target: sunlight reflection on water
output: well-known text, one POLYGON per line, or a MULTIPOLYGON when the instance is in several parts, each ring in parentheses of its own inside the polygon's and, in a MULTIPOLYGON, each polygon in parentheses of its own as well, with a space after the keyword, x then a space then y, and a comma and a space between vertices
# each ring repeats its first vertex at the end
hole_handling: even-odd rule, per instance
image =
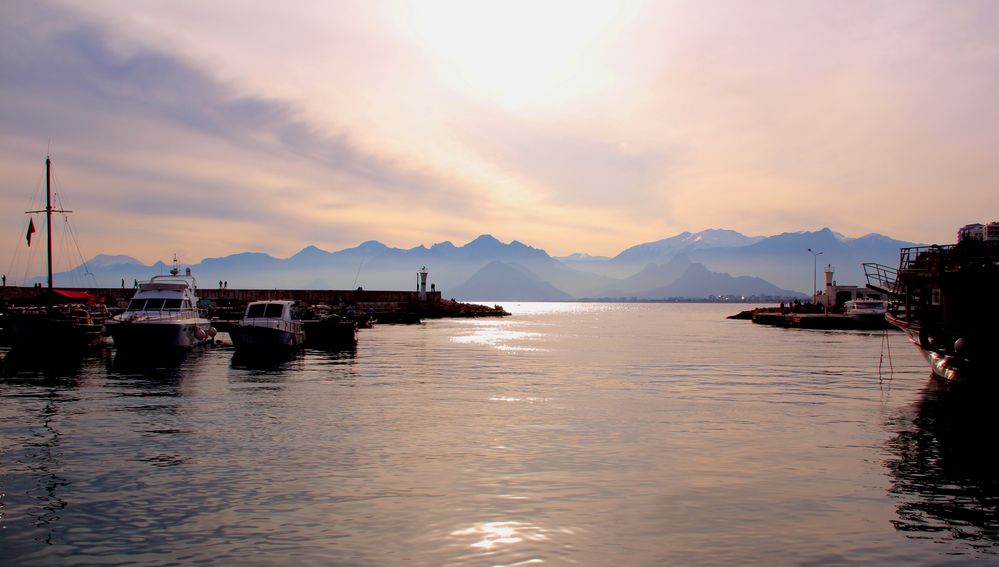
POLYGON ((471 321, 467 334, 455 335, 449 338, 453 343, 462 344, 475 344, 493 347, 498 350, 529 352, 540 352, 546 350, 536 346, 527 346, 523 343, 529 343, 544 338, 545 334, 540 332, 524 330, 519 330, 509 321, 496 320, 488 321, 471 321))
MULTIPOLYGON (((569 536, 573 535, 573 529, 562 529, 550 531, 538 525, 525 522, 511 521, 498 521, 479 523, 450 532, 450 536, 460 540, 476 555, 485 557, 496 555, 502 552, 510 551, 519 544, 530 543, 549 544, 552 537, 561 534, 569 536)), ((546 561, 539 557, 530 557, 526 559, 521 559, 505 564, 510 565, 525 565, 542 563, 546 561)))

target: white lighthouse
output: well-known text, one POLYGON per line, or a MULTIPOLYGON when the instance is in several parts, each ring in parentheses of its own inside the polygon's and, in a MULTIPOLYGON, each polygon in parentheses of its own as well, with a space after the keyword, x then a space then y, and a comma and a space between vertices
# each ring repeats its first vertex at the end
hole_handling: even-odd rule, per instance
MULTIPOLYGON (((830 296, 835 293, 834 289, 835 283, 833 279, 834 269, 831 263, 825 267, 824 273, 825 275, 824 310, 827 315, 831 306, 831 302, 836 300, 830 300, 830 296)), ((813 298, 814 302, 818 303, 818 298, 813 298)))
POLYGON ((427 298, 427 279, 429 273, 425 265, 417 272, 418 278, 418 285, 419 299, 424 302, 427 298))

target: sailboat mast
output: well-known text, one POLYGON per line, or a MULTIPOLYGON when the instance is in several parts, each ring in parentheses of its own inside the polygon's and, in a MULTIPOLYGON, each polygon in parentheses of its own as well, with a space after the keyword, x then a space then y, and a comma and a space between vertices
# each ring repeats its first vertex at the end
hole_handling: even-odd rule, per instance
POLYGON ((52 224, 51 187, 50 156, 46 156, 46 205, 45 209, 46 215, 47 239, 47 285, 49 290, 53 289, 52 251, 52 224))

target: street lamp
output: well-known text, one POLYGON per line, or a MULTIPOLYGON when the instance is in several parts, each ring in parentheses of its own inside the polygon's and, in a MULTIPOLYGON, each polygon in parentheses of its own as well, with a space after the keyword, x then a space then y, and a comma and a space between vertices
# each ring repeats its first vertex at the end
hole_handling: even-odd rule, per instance
POLYGON ((806 249, 813 255, 813 303, 817 302, 816 301, 817 289, 817 256, 823 254, 823 252, 815 252, 810 248, 806 249))

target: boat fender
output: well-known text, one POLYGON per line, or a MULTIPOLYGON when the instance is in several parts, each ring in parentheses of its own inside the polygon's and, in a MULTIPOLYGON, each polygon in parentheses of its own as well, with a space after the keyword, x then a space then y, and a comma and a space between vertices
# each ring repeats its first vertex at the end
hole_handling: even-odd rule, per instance
POLYGON ((955 341, 954 346, 954 352, 960 354, 967 349, 967 342, 962 336, 955 341))
POLYGON ((195 327, 194 330, 194 335, 196 339, 201 340, 205 339, 207 336, 207 332, 206 334, 205 330, 200 327, 195 327))
POLYGON ((110 332, 107 326, 105 324, 101 329, 101 335, 105 337, 109 337, 110 336, 110 332))
POLYGON ((209 327, 207 332, 208 336, 213 338, 217 335, 217 330, 213 327, 209 327))

